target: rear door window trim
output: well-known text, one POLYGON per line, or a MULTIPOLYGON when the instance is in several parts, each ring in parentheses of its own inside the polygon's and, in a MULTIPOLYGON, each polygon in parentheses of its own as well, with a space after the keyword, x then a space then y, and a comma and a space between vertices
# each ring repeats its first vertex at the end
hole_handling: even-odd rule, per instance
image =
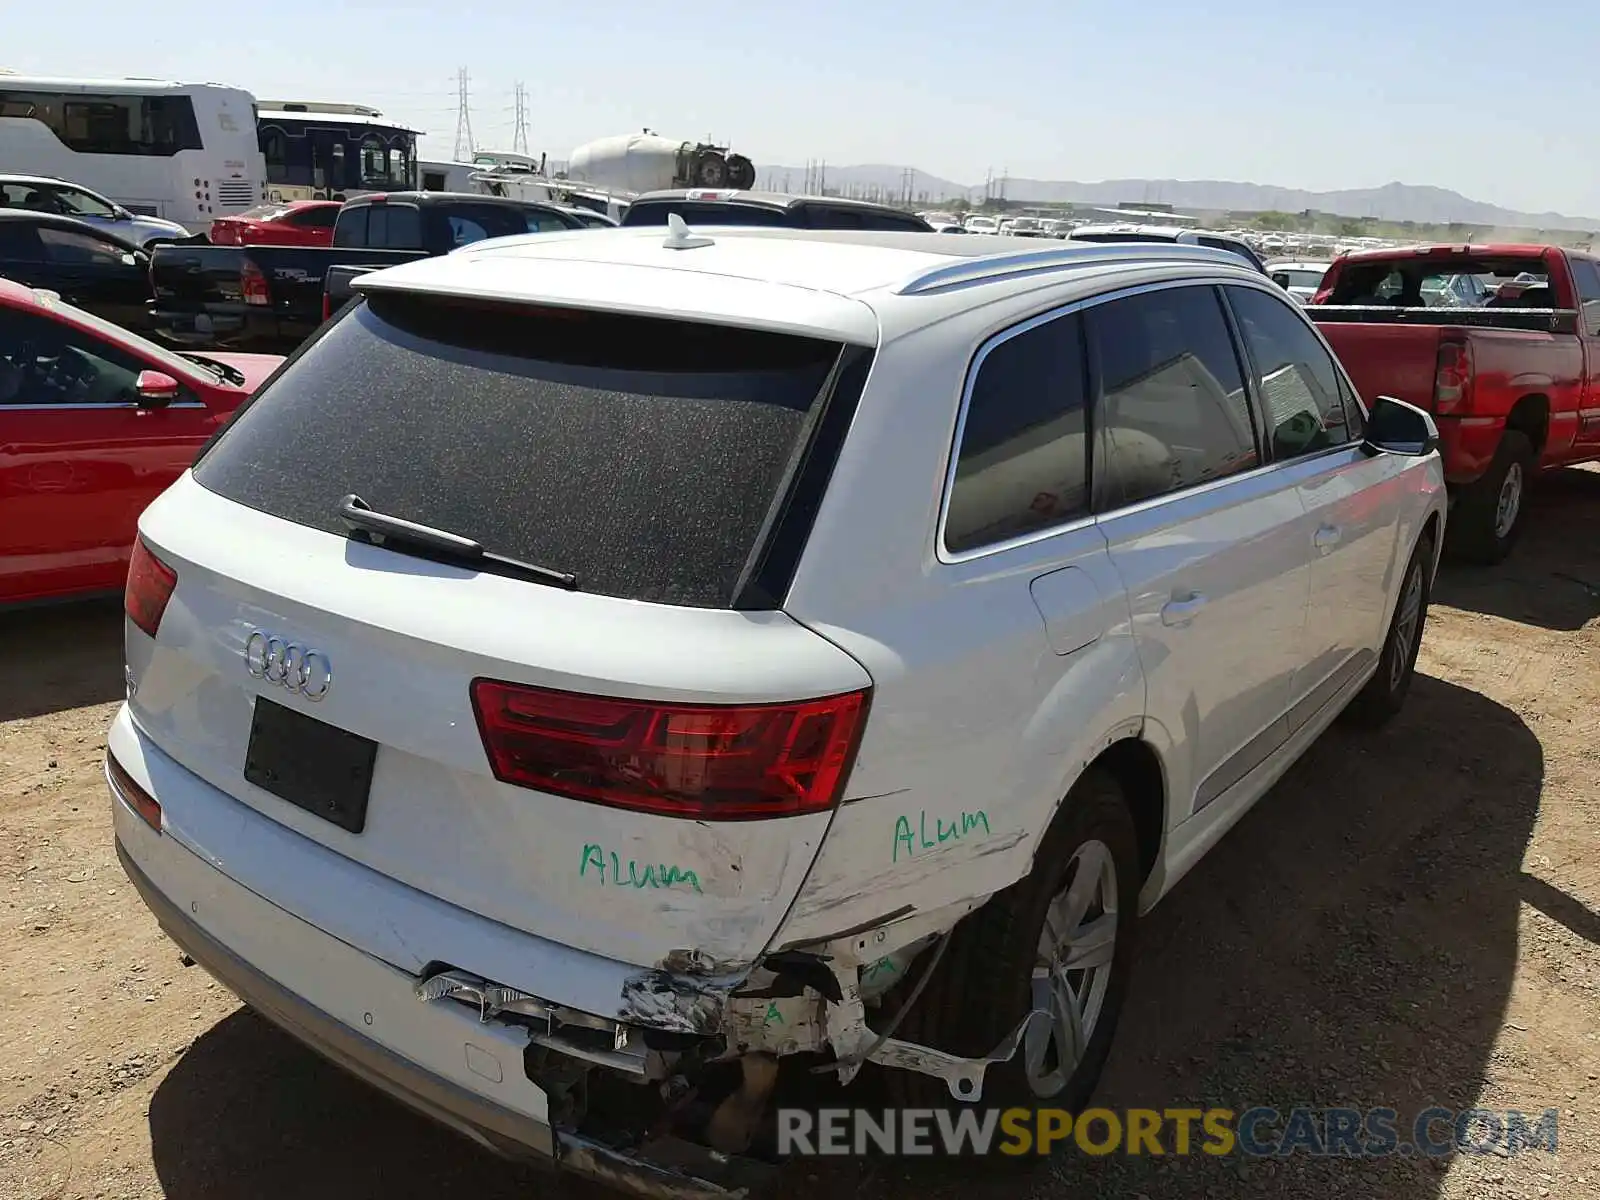
MULTIPOLYGON (((1136 285, 1055 306, 990 335, 977 349, 967 370, 954 433, 948 454, 934 541, 935 560, 949 566, 1021 548, 1091 525, 1108 516, 1150 508, 1252 478, 1285 464, 1264 459, 1257 468, 1216 479, 1196 483, 1128 505, 1086 514, 1031 532, 964 551, 952 551, 946 545, 945 532, 965 428, 975 384, 984 359, 1000 344, 1059 318, 1082 313, 1104 304, 1138 295, 1185 287, 1220 288, 1225 282, 1209 276, 1166 280, 1136 285)), ((1265 425, 1259 414, 1250 370, 1246 370, 1246 394, 1258 440, 1257 451, 1261 455, 1260 439, 1265 425)), ((1093 399, 1091 395, 1085 421, 1089 445, 1086 457, 1087 485, 1093 495, 1093 399)), ((1243 347, 1233 328, 1233 317, 1222 296, 1217 298, 1235 345, 1235 353, 1242 366, 1247 362, 1243 347)), ((1269 291, 1268 282, 1240 278, 1239 284, 1269 291)))
MULTIPOLYGON (((1222 304, 1229 320, 1242 361, 1246 364, 1246 385, 1253 413, 1257 416, 1264 444, 1259 450, 1264 466, 1280 466, 1299 463, 1343 451, 1361 443, 1363 436, 1357 435, 1337 445, 1286 458, 1276 458, 1267 431, 1267 411, 1258 384, 1258 371, 1242 324, 1228 294, 1228 287, 1240 286, 1261 292, 1275 301, 1282 301, 1283 297, 1268 280, 1232 280, 1218 286, 1222 304)), ((1284 305, 1308 327, 1330 358, 1338 379, 1361 413, 1363 431, 1370 416, 1370 410, 1351 380, 1338 356, 1314 322, 1302 311, 1302 307, 1290 301, 1284 305)), ((1344 393, 1339 398, 1343 404, 1344 393)))

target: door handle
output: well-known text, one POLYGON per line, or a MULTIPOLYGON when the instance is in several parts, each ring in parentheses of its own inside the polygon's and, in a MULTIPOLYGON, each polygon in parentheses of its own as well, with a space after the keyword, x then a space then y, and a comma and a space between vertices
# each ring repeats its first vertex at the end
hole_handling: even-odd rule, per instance
POLYGON ((1160 612, 1162 623, 1170 627, 1184 627, 1191 623, 1196 615, 1207 602, 1203 594, 1192 592, 1181 598, 1175 598, 1163 606, 1160 612))
POLYGON ((1318 550, 1326 551, 1339 544, 1342 538, 1342 531, 1338 526, 1322 525, 1316 531, 1314 538, 1314 544, 1318 550))

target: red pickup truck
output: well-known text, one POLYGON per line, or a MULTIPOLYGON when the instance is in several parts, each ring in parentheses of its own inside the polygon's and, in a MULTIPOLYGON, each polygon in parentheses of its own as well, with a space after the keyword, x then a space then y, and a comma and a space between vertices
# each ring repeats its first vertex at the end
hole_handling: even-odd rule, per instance
POLYGON ((1526 485, 1537 470, 1600 460, 1600 258, 1550 245, 1438 245, 1354 253, 1335 260, 1307 311, 1328 339, 1365 399, 1388 395, 1424 407, 1436 416, 1452 506, 1449 537, 1459 557, 1483 563, 1497 562, 1509 552, 1521 528, 1526 485))

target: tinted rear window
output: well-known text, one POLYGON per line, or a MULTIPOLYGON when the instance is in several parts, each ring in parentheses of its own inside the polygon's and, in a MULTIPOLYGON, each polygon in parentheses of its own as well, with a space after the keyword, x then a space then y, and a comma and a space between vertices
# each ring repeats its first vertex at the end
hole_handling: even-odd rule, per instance
POLYGON ((584 592, 696 607, 728 607, 797 460, 841 346, 820 340, 651 318, 456 303, 417 297, 376 297, 347 315, 243 409, 196 466, 197 482, 228 499, 306 526, 343 535, 339 501, 353 492, 377 510, 473 538, 494 552, 575 573, 584 592))
POLYGON ((928 232, 933 228, 926 222, 911 214, 902 214, 889 211, 849 206, 807 205, 807 222, 810 228, 823 230, 848 230, 928 232))
POLYGON ((1157 235, 1150 235, 1133 232, 1095 232, 1089 233, 1075 232, 1070 235, 1070 240, 1101 242, 1101 243, 1174 242, 1174 238, 1157 235))
POLYGON ((622 221, 624 226, 665 226, 669 213, 676 213, 689 225, 703 225, 787 227, 795 223, 789 210, 749 204, 681 201, 641 202, 636 201, 629 208, 622 221))

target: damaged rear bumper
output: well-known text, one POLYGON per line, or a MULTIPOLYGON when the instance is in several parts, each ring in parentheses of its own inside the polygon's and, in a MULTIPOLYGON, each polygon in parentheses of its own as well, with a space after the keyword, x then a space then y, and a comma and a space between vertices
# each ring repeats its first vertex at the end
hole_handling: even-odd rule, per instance
MULTIPOLYGON (((740 1198, 759 1190, 776 1170, 768 1164, 721 1154, 691 1143, 668 1137, 625 1150, 599 1143, 496 1100, 400 1054, 267 975, 213 936, 192 916, 200 902, 191 900, 188 911, 158 887, 123 841, 165 840, 159 853, 193 858, 184 875, 196 868, 214 875, 213 888, 232 890, 222 875, 170 840, 140 829, 121 803, 117 801, 117 851, 124 870, 167 934, 195 961, 259 1013, 316 1052, 399 1101, 464 1134, 485 1147, 509 1157, 545 1162, 638 1195, 659 1198, 740 1198)), ((299 927, 293 936, 326 944, 308 946, 301 958, 346 975, 351 968, 375 975, 400 974, 280 911, 278 915, 299 927)), ((493 1084, 516 1083, 521 1094, 537 1098, 522 1108, 544 1107, 542 1094, 530 1083, 506 1079, 494 1047, 476 1046, 468 1037, 484 1040, 486 1029, 469 1034, 475 1022, 465 1026, 459 1045, 467 1066, 493 1084)), ((448 1020, 435 1006, 421 1006, 409 997, 409 983, 400 978, 409 1002, 419 1015, 448 1020)), ((367 1025, 376 1020, 371 1012, 364 1014, 367 1025)))

